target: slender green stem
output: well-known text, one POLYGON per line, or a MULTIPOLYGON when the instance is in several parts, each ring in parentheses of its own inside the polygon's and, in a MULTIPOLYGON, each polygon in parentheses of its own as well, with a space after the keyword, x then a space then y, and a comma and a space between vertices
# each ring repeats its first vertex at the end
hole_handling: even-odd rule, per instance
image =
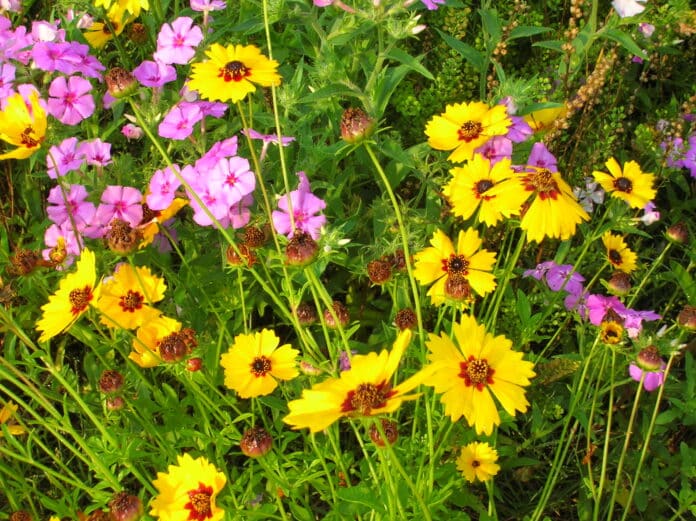
MULTIPOLYGON (((599 519, 602 496, 607 475, 607 468, 609 460, 609 452, 611 436, 611 430, 614 399, 614 386, 611 384, 610 389, 609 402, 607 406, 607 417, 605 427, 605 434, 600 475, 600 479, 595 499, 593 515, 593 520, 596 521, 599 519)), ((616 353, 612 349, 611 356, 611 374, 613 379, 615 372, 616 353)), ((598 387, 602 379, 603 375, 603 370, 597 378, 598 387)), ((592 426, 591 420, 587 425, 592 426)))
POLYGON ((627 307, 631 307, 639 295, 648 280, 652 280, 652 275, 656 268, 661 265, 667 253, 670 249, 673 243, 668 242, 664 249, 651 265, 648 271, 640 280, 638 285, 635 289, 632 295, 627 304, 627 307))

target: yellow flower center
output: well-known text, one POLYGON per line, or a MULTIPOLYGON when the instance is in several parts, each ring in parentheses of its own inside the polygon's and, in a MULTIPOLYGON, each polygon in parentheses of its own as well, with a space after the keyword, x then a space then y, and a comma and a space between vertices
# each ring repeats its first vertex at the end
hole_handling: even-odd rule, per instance
POLYGON ((482 195, 487 191, 495 185, 490 179, 484 179, 477 182, 474 186, 474 190, 476 198, 481 199, 488 200, 492 199, 492 196, 488 196, 482 195))
POLYGON ((81 313, 86 309, 93 297, 91 286, 87 285, 82 289, 73 289, 69 294, 69 301, 72 306, 71 311, 72 315, 75 316, 81 313))
POLYGON ((616 322, 612 321, 603 321, 601 324, 600 338, 602 342, 612 345, 616 344, 620 342, 623 334, 624 329, 622 325, 616 322))
POLYGON ((469 142, 479 137, 483 130, 483 125, 479 122, 469 120, 463 123, 457 132, 458 134, 458 139, 461 141, 469 142))
POLYGON ((387 382, 383 382, 377 385, 370 383, 362 383, 354 390, 349 392, 341 407, 342 412, 351 412, 355 411, 362 415, 370 415, 372 410, 384 407, 388 399, 395 393, 387 382))
POLYGON ((495 371, 489 365, 486 359, 476 359, 472 356, 469 356, 468 360, 460 363, 460 372, 458 376, 464 379, 466 386, 475 386, 476 389, 480 391, 487 385, 493 384, 494 382, 492 377, 495 371))
POLYGON ((625 177, 620 177, 615 179, 613 183, 615 190, 623 192, 630 194, 633 188, 631 180, 625 177))
POLYGON ((143 295, 138 292, 135 292, 131 290, 128 290, 127 294, 120 297, 119 304, 123 311, 132 313, 142 308, 145 299, 143 295))
POLYGON ((251 372, 257 377, 262 377, 271 371, 272 367, 271 360, 265 356, 261 356, 254 359, 251 365, 251 372))
POLYGON ((559 194, 560 191, 556 182, 553 178, 552 172, 547 169, 543 168, 535 172, 528 174, 524 179, 525 189, 528 191, 536 191, 540 199, 544 200, 550 198, 555 200, 559 194))
POLYGON ((622 264, 622 258, 620 252, 616 250, 612 249, 608 251, 608 257, 610 261, 613 265, 618 266, 622 264))
POLYGON ((446 272, 452 276, 458 276, 456 275, 464 276, 468 275, 469 262, 464 255, 460 255, 450 254, 449 259, 442 259, 442 269, 446 272))
POLYGON ((21 144, 27 148, 33 148, 39 145, 40 141, 33 138, 33 137, 30 135, 36 133, 31 125, 27 126, 21 134, 21 144))
POLYGON ((251 75, 251 69, 247 67, 240 61, 236 60, 224 64, 226 65, 219 69, 218 77, 222 77, 225 82, 233 81, 238 82, 251 75))
POLYGON ((189 509, 189 514, 186 520, 193 521, 203 521, 206 519, 212 518, 213 512, 212 514, 211 498, 213 494, 213 488, 209 486, 207 488, 203 483, 199 483, 198 489, 188 491, 189 502, 185 504, 184 508, 189 509))

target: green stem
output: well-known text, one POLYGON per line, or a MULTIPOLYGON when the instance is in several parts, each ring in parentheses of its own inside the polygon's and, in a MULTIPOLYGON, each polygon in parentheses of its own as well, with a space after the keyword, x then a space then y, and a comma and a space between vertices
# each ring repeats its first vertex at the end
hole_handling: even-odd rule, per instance
POLYGON ((648 271, 641 279, 633 294, 627 303, 627 307, 630 308, 633 304, 648 280, 651 280, 651 277, 656 268, 662 263, 667 253, 670 249, 673 243, 668 242, 664 249, 651 265, 648 271))
MULTIPOLYGON (((614 395, 614 386, 611 384, 605 429, 605 434, 600 475, 600 479, 595 499, 593 515, 593 521, 597 521, 599 518, 603 491, 606 480, 607 471, 607 467, 609 460, 609 451, 611 435, 611 428, 613 411, 614 395)), ((611 370, 612 380, 615 373, 616 352, 612 349, 611 370)), ((597 388, 601 382, 603 374, 603 369, 604 363, 601 370, 597 378, 597 388)), ((592 420, 588 424, 588 430, 591 430, 592 420)))

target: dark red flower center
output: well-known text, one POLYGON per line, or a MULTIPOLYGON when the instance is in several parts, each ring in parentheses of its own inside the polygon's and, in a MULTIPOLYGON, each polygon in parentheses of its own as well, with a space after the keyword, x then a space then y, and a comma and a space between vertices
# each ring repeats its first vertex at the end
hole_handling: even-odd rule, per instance
POLYGON ((477 359, 472 356, 469 356, 468 360, 460 363, 460 372, 458 376, 464 379, 466 387, 473 386, 480 392, 486 385, 490 385, 494 383, 493 378, 492 378, 495 371, 489 365, 486 359, 477 359))
POLYGON ((238 82, 251 75, 251 69, 247 67, 240 61, 235 60, 230 62, 226 63, 224 67, 220 68, 218 76, 222 78, 226 82, 234 81, 238 82))
POLYGON ((71 311, 72 315, 75 316, 81 313, 86 309, 93 297, 92 289, 91 286, 87 285, 82 289, 73 289, 69 294, 69 301, 72 306, 71 311))
POLYGON ((458 130, 458 139, 461 141, 469 142, 479 137, 483 131, 483 125, 479 122, 469 120, 469 121, 464 122, 458 130))
POLYGON ((544 200, 548 198, 556 200, 560 192, 558 185, 554 179, 552 172, 547 169, 542 168, 525 176, 524 181, 525 189, 528 191, 536 191, 540 199, 544 200))
POLYGON ((251 364, 251 372, 257 377, 263 377, 271 371, 272 367, 271 360, 265 356, 255 357, 251 364))
POLYGON ((128 290, 127 294, 120 297, 119 304, 123 311, 132 313, 142 308, 145 298, 141 293, 128 290))
POLYGON ((620 177, 615 179, 613 183, 615 190, 623 192, 630 194, 633 188, 631 180, 625 177, 620 177))
POLYGON ((617 266, 622 264, 622 259, 621 254, 616 250, 612 249, 608 251, 608 257, 610 261, 613 265, 617 266))
POLYGON ((341 411, 345 413, 355 412, 369 417, 373 409, 378 409, 386 406, 387 400, 395 394, 389 383, 385 381, 377 385, 370 383, 362 383, 356 389, 349 392, 342 404, 341 411))
POLYGON ((494 182, 488 179, 484 179, 475 183, 474 188, 475 196, 479 199, 489 200, 493 197, 484 195, 488 190, 494 186, 494 182))
POLYGON ((31 136, 36 132, 31 125, 30 125, 25 128, 21 134, 20 140, 23 146, 27 148, 33 148, 39 145, 40 141, 31 136))
POLYGON ((189 514, 187 519, 190 521, 203 521, 212 517, 213 513, 212 511, 211 498, 213 494, 213 489, 210 485, 206 487, 203 483, 199 483, 199 487, 196 489, 188 491, 189 502, 184 505, 184 508, 189 509, 189 514))
POLYGON ((450 257, 447 259, 442 259, 442 269, 446 272, 453 276, 458 276, 456 275, 464 276, 468 275, 469 262, 464 255, 460 255, 450 254, 450 257))

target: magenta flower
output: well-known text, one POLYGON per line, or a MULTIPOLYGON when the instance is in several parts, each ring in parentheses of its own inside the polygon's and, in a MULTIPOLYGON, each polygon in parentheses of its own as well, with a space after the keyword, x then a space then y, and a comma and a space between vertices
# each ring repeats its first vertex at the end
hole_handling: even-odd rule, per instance
POLYGON ((252 193, 256 185, 256 179, 254 174, 250 169, 249 163, 246 159, 236 156, 232 156, 234 157, 221 159, 213 168, 210 172, 224 180, 217 188, 226 201, 229 208, 243 199, 243 197, 252 193))
POLYGON ((1 7, 0 11, 19 12, 21 11, 21 0, 0 0, 0 7, 1 7))
POLYGON ((176 80, 177 77, 175 68, 170 65, 161 62, 149 61, 144 61, 133 70, 134 77, 143 85, 149 87, 161 87, 167 83, 176 80))
POLYGON ((194 178, 185 177, 191 188, 202 202, 203 206, 201 206, 192 193, 187 189, 191 207, 194 211, 193 220, 198 224, 202 226, 211 226, 214 222, 208 212, 218 221, 223 219, 228 216, 230 206, 222 192, 221 187, 225 181, 225 179, 222 169, 213 169, 205 176, 200 175, 194 178))
MULTIPOLYGON (((156 211, 164 210, 171 205, 175 197, 175 192, 182 184, 169 167, 168 167, 163 169, 155 171, 150 179, 149 188, 149 192, 146 198, 146 202, 149 208, 156 211)), ((174 169, 180 173, 182 169, 177 165, 173 165, 174 169)))
POLYGON ((554 261, 544 261, 536 266, 534 269, 527 270, 523 273, 523 277, 532 277, 539 281, 544 280, 547 272, 553 267, 557 265, 554 261))
POLYGON ((63 176, 72 171, 79 170, 84 162, 84 156, 78 153, 78 140, 74 137, 64 139, 58 146, 51 146, 46 157, 47 167, 47 173, 50 178, 55 179, 59 176, 63 176))
POLYGON ((158 127, 159 136, 179 140, 186 139, 193 131, 194 125, 203 119, 203 115, 199 107, 194 104, 185 104, 181 103, 170 110, 158 127))
POLYGON ((623 321, 623 326, 630 338, 637 338, 641 331, 643 321, 651 321, 660 319, 662 316, 650 310, 639 311, 627 308, 616 296, 605 296, 596 294, 592 294, 587 297, 586 302, 587 309, 590 321, 594 325, 600 325, 604 319, 609 310, 613 310, 623 321))
POLYGON ((60 244, 66 249, 67 257, 61 266, 66 267, 71 265, 75 256, 79 256, 81 251, 81 240, 80 233, 74 230, 71 226, 69 220, 60 225, 53 224, 47 228, 44 234, 44 244, 48 247, 42 251, 42 257, 49 262, 51 250, 60 244))
POLYGON ((235 229, 241 228, 247 225, 250 220, 251 213, 250 211, 250 207, 253 203, 254 199, 252 194, 247 194, 237 203, 230 208, 227 216, 220 219, 221 225, 226 228, 231 227, 235 229))
POLYGON ((77 71, 85 76, 99 79, 100 82, 102 78, 101 72, 105 70, 105 66, 95 57, 89 54, 89 46, 73 41, 68 42, 75 55, 77 71))
POLYGON ((557 160, 554 155, 550 152, 542 142, 538 142, 533 145, 527 163, 527 165, 546 169, 552 172, 558 172, 557 164, 557 160))
POLYGON ((65 30, 58 28, 60 23, 58 20, 54 23, 42 20, 37 21, 33 21, 31 33, 33 39, 37 42, 65 42, 65 30))
POLYGON ((655 26, 651 24, 643 22, 638 24, 638 28, 640 33, 646 38, 650 38, 653 34, 655 30, 655 26))
POLYGON ((48 72, 58 71, 69 75, 78 71, 77 64, 81 61, 81 57, 75 53, 74 48, 68 42, 58 42, 42 41, 34 44, 31 51, 34 64, 38 69, 48 72))
POLYGON ((195 169, 200 172, 206 171, 214 167, 221 159, 231 157, 237 155, 238 143, 237 136, 234 136, 225 140, 214 143, 204 156, 195 162, 195 169))
POLYGON ((483 156, 489 160, 491 165, 492 166, 501 160, 506 158, 510 159, 512 155, 513 145, 511 140, 504 136, 494 136, 481 146, 476 149, 475 152, 483 156))
POLYGON ((241 133, 249 138, 263 140, 262 149, 259 157, 259 161, 263 161, 267 153, 268 148, 271 143, 276 144, 282 144, 282 146, 287 146, 296 139, 293 137, 287 137, 281 136, 279 141, 277 134, 262 134, 250 128, 248 129, 242 129, 241 133))
POLYGON ((664 382, 664 370, 667 365, 663 362, 660 369, 655 371, 645 371, 632 362, 629 366, 629 374, 633 380, 640 382, 640 381, 644 372, 646 377, 643 381, 643 385, 646 391, 651 392, 660 387, 664 382))
POLYGON ((285 235, 289 238, 293 237, 295 230, 299 230, 310 235, 314 240, 318 239, 321 227, 326 223, 326 217, 322 215, 315 215, 326 207, 325 202, 311 193, 309 182, 304 172, 297 172, 300 181, 298 189, 283 196, 278 200, 278 207, 281 211, 272 211, 273 224, 277 232, 285 235), (295 228, 292 227, 291 210, 295 228))
POLYGON ((28 34, 25 26, 18 26, 14 31, 10 29, 11 25, 8 19, 4 17, 0 18, 8 21, 5 30, 1 25, 0 28, 0 61, 5 61, 15 60, 20 62, 25 65, 28 65, 32 56, 32 48, 34 41, 30 34, 28 34), (1 59, 3 56, 4 60, 1 59))
POLYGON ((640 218, 641 222, 647 226, 648 226, 660 220, 661 215, 653 201, 649 201, 643 209, 643 214, 640 218))
POLYGON ((97 209, 95 217, 95 224, 103 228, 109 225, 113 219, 117 218, 123 220, 135 228, 141 222, 143 215, 142 201, 143 197, 140 191, 135 188, 126 186, 115 186, 111 185, 106 187, 101 197, 101 203, 97 209))
POLYGON ((6 99, 13 91, 12 86, 15 79, 16 68, 12 65, 8 63, 0 64, 0 99, 6 99))
POLYGON ((99 138, 93 140, 83 142, 79 145, 77 153, 79 157, 84 157, 88 165, 100 167, 103 167, 111 164, 111 157, 110 152, 111 148, 111 144, 102 142, 99 138))
POLYGON ((525 141, 533 134, 533 130, 523 118, 518 116, 510 116, 512 123, 508 130, 508 132, 505 137, 516 143, 520 143, 525 141))
POLYGON ((218 102, 201 101, 189 102, 184 101, 180 104, 195 104, 201 111, 204 117, 207 116, 211 116, 217 118, 221 118, 227 110, 228 106, 226 103, 218 102))
POLYGON ((192 10, 202 12, 208 12, 218 10, 224 10, 226 7, 226 2, 222 0, 190 0, 190 6, 192 10))
POLYGON ((556 265, 550 268, 546 275, 546 282, 550 289, 554 291, 559 291, 562 287, 564 291, 573 294, 580 294, 584 289, 583 283, 585 279, 581 274, 573 271, 573 265, 567 264, 563 265, 556 265))
POLYGON ((92 115, 95 108, 94 100, 90 92, 92 87, 89 81, 79 76, 70 76, 67 80, 62 76, 58 76, 52 81, 49 87, 49 95, 53 97, 48 98, 48 112, 64 124, 69 125, 75 125, 84 119, 92 115))
POLYGON ((438 9, 440 5, 444 5, 445 4, 445 0, 421 0, 422 2, 428 10, 436 10, 438 9))
POLYGON ((140 139, 144 134, 143 130, 139 126, 129 123, 124 125, 121 129, 121 133, 125 136, 128 141, 140 139))
POLYGON ((47 212, 49 219, 59 226, 67 223, 81 232, 91 223, 95 215, 96 209, 93 203, 86 201, 88 193, 85 187, 81 185, 71 185, 68 192, 64 193, 62 186, 58 185, 50 190, 47 200, 50 204, 47 208, 47 212))
POLYGON ((166 64, 186 64, 195 54, 195 49, 203 39, 203 35, 201 30, 198 26, 194 26, 192 18, 186 17, 179 17, 170 24, 163 24, 157 39, 157 50, 154 54, 154 59, 166 64))

